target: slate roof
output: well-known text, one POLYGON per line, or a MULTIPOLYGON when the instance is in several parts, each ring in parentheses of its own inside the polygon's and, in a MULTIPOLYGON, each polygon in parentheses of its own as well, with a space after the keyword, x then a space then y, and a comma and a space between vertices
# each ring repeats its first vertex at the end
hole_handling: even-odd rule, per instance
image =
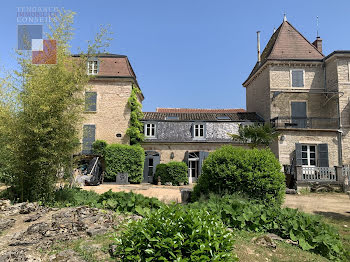
POLYGON ((235 122, 246 121, 263 122, 263 119, 253 112, 247 112, 225 113, 173 113, 151 112, 144 112, 144 116, 143 120, 148 121, 200 121, 221 122, 219 121, 228 122, 232 121, 235 122), (230 119, 228 120, 218 120, 217 117, 226 116, 230 119), (167 120, 168 116, 174 117, 178 117, 178 120, 167 120))
POLYGON ((249 76, 245 82, 249 80, 258 70, 266 61, 271 60, 305 60, 303 61, 312 60, 312 61, 317 60, 322 61, 324 55, 311 43, 296 29, 287 21, 283 21, 283 22, 270 39, 261 55, 261 62, 259 63, 257 62, 249 76))
POLYGON ((156 108, 156 112, 167 113, 230 113, 245 112, 245 109, 240 108, 236 109, 198 109, 184 108, 156 108))

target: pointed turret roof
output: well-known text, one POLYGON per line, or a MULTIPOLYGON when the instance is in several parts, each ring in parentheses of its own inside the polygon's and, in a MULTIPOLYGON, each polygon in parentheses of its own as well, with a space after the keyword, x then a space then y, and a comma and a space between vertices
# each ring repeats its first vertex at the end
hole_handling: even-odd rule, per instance
POLYGON ((256 64, 248 78, 245 82, 250 79, 267 60, 322 60, 325 56, 312 44, 297 30, 285 19, 284 20, 277 30, 274 32, 261 55, 261 62, 256 64))

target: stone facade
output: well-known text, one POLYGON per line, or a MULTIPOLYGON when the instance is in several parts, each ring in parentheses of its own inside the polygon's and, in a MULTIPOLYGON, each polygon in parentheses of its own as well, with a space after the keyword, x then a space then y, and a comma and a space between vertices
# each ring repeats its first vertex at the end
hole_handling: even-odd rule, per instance
POLYGON ((160 163, 167 163, 171 161, 184 161, 186 152, 200 152, 198 151, 210 152, 214 151, 222 146, 230 144, 236 146, 242 146, 242 144, 232 143, 199 143, 201 142, 195 143, 157 143, 147 142, 142 144, 145 151, 157 151, 160 155, 160 163))
POLYGON ((96 125, 96 131, 95 136, 96 140, 105 140, 109 143, 114 143, 129 144, 129 138, 126 134, 126 131, 129 125, 130 115, 130 108, 127 103, 131 94, 132 86, 131 82, 96 80, 92 82, 87 91, 93 92, 97 92, 97 99, 96 104, 97 108, 96 112, 85 112, 84 115, 83 125, 96 125), (121 135, 121 137, 117 137, 117 133, 121 135))

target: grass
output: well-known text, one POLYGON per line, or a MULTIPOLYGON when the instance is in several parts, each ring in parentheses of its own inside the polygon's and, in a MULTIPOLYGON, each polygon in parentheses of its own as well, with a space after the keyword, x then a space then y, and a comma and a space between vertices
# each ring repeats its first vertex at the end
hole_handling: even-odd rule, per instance
POLYGON ((281 241, 274 241, 278 247, 275 249, 268 247, 261 246, 252 242, 252 238, 264 235, 260 233, 253 233, 245 231, 235 231, 235 251, 237 254, 240 262, 254 262, 259 261, 282 262, 286 261, 291 262, 301 262, 305 261, 309 262, 313 261, 318 262, 324 262, 329 260, 319 255, 306 251, 304 251, 298 247, 281 241))
POLYGON ((344 247, 346 251, 347 260, 350 261, 350 216, 347 217, 342 215, 323 215, 326 217, 325 221, 335 226, 338 230, 344 247))
POLYGON ((52 246, 48 252, 48 255, 57 254, 64 250, 73 250, 82 258, 86 261, 90 262, 109 261, 114 261, 110 256, 108 252, 110 243, 113 243, 113 239, 115 238, 115 233, 111 232, 102 235, 98 235, 90 238, 86 238, 63 242, 59 242, 52 246))

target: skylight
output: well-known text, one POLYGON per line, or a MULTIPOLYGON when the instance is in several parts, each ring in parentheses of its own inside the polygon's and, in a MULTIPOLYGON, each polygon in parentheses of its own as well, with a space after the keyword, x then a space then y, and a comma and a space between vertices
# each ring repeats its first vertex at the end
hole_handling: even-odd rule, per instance
POLYGON ((223 115, 219 115, 215 118, 217 118, 217 120, 231 120, 229 116, 223 115))
POLYGON ((179 117, 177 116, 166 116, 166 120, 179 120, 179 117))

